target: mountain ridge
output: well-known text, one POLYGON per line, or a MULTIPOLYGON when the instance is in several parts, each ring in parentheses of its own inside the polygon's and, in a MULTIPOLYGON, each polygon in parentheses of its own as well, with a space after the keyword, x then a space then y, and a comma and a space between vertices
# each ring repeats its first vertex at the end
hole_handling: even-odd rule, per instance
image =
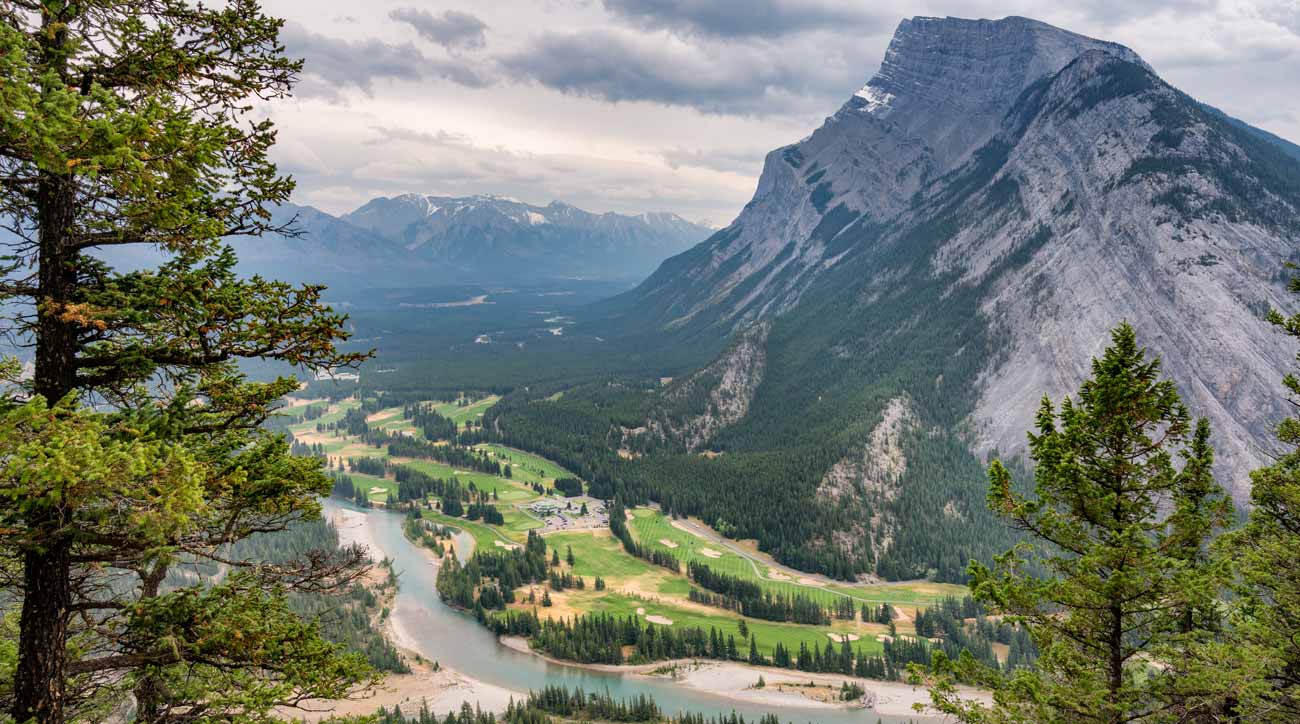
POLYGON ((713 231, 665 211, 631 215, 609 212, 596 214, 556 200, 543 207, 500 196, 449 197, 410 193, 392 197, 378 197, 339 217, 339 221, 385 236, 418 258, 466 271, 497 263, 499 273, 510 275, 555 274, 610 274, 641 278, 663 259, 681 251, 713 231), (517 266, 509 266, 512 258, 519 258, 517 266))
MULTIPOLYGON (((635 460, 590 462, 611 495, 658 500, 680 512, 735 526, 786 562, 828 572, 873 571, 885 576, 960 579, 969 558, 985 558, 1004 544, 984 505, 983 471, 989 456, 1020 456, 1042 395, 1058 399, 1076 389, 1112 327, 1127 319, 1180 386, 1190 409, 1212 419, 1221 480, 1240 502, 1249 492, 1246 472, 1261 462, 1283 402, 1276 383, 1291 356, 1262 314, 1286 303, 1282 265, 1300 249, 1300 164, 1262 136, 1211 111, 1163 81, 1132 50, 1014 17, 1004 21, 904 20, 883 64, 887 82, 871 81, 807 138, 769 153, 753 199, 733 222, 698 246, 668 260, 637 288, 592 310, 591 331, 660 335, 659 345, 705 345, 763 322, 771 327, 751 357, 763 359, 762 379, 745 385, 745 414, 691 441, 691 449, 646 441, 635 460), (730 498, 783 500, 785 504, 745 524, 730 498), (906 80, 902 67, 925 69, 939 79, 929 85, 906 80), (969 88, 974 96, 943 105, 946 87, 969 88), (881 448, 903 463, 900 469, 870 462, 881 448), (923 119, 904 118, 915 109, 930 109, 923 119)), ((657 391, 642 418, 651 422, 680 407, 657 391)))

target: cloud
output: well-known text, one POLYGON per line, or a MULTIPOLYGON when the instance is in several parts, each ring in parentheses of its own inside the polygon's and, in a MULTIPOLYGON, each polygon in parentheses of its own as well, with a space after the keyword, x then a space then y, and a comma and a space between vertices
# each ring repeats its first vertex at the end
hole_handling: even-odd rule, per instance
POLYGON ((274 116, 282 129, 276 158, 296 174, 304 200, 341 212, 377 195, 421 191, 451 194, 501 193, 544 202, 555 197, 590 209, 628 211, 668 210, 725 224, 752 195, 763 152, 804 136, 871 76, 900 17, 915 15, 979 17, 1030 16, 1079 33, 1127 44, 1149 61, 1166 79, 1197 98, 1294 141, 1300 141, 1300 103, 1291 91, 1300 72, 1300 7, 1295 0, 1091 0, 1082 4, 1026 0, 748 0, 744 3, 685 0, 509 0, 433 3, 410 0, 365 4, 328 0, 266 0, 293 21, 283 32, 290 51, 309 60, 296 94, 316 100, 275 104, 274 116), (426 9, 441 33, 449 7, 460 5, 487 26, 480 47, 477 34, 421 35, 413 15, 389 13, 394 8, 426 9), (455 54, 473 50, 473 64, 455 54))
POLYGON ((660 151, 659 155, 670 168, 675 170, 684 167, 700 168, 725 173, 732 173, 753 176, 761 170, 764 159, 769 149, 733 150, 716 149, 708 150, 676 147, 660 151))
POLYGON ((479 144, 467 135, 455 131, 375 124, 362 133, 363 152, 337 142, 340 130, 326 126, 315 128, 314 153, 306 148, 286 149, 276 158, 294 169, 300 187, 293 200, 335 213, 345 212, 376 196, 415 192, 454 196, 488 193, 510 196, 541 204, 558 199, 590 210, 635 213, 643 211, 671 210, 692 218, 723 224, 753 191, 749 178, 720 178, 708 172, 669 169, 657 159, 614 159, 580 153, 546 153, 479 144), (702 184, 693 176, 702 174, 716 177, 714 183, 702 184))
POLYGON ((385 144, 395 141, 408 141, 426 145, 443 146, 456 145, 469 147, 472 143, 468 136, 440 129, 432 132, 384 126, 372 126, 371 130, 378 136, 363 140, 362 143, 369 145, 378 145, 385 144))
POLYGON ((603 0, 604 8, 612 14, 642 27, 729 38, 775 38, 812 30, 831 30, 842 32, 876 26, 882 22, 882 16, 868 9, 870 4, 845 0, 839 1, 817 0, 797 2, 793 0, 747 0, 742 8, 735 4, 708 0, 603 0))
POLYGON ((489 85, 491 81, 470 65, 458 61, 429 58, 411 43, 395 44, 372 38, 353 42, 312 32, 299 23, 288 22, 280 36, 289 56, 305 58, 304 78, 295 91, 302 97, 323 97, 340 100, 340 92, 350 86, 372 96, 375 80, 419 81, 441 79, 472 88, 480 88, 489 85))
POLYGON ((449 50, 475 50, 485 47, 487 25, 477 17, 469 13, 453 10, 446 11, 438 17, 424 10, 408 7, 392 10, 388 16, 397 21, 406 23, 413 27, 421 37, 438 44, 449 50))
POLYGON ((614 102, 645 101, 674 106, 687 106, 706 113, 753 115, 777 115, 813 104, 824 104, 832 97, 845 97, 863 80, 855 63, 838 62, 830 51, 823 53, 819 63, 810 63, 804 49, 791 46, 775 47, 763 42, 733 43, 717 42, 699 43, 664 32, 649 34, 603 30, 592 30, 573 33, 546 33, 536 38, 523 50, 499 59, 502 67, 510 76, 528 79, 562 93, 614 102))

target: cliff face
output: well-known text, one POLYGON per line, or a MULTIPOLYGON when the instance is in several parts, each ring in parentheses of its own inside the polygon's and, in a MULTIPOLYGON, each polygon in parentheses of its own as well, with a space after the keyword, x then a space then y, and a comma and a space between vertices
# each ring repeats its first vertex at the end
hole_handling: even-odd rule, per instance
POLYGON ((1063 31, 1027 18, 1010 18, 1001 21, 917 18, 901 22, 878 72, 814 133, 797 143, 769 153, 753 199, 730 226, 687 254, 690 264, 667 263, 635 294, 641 318, 674 326, 721 324, 724 328, 785 309, 798 300, 803 287, 835 259, 822 242, 853 219, 876 222, 890 221, 911 207, 918 192, 965 161, 999 131, 1005 115, 1024 88, 1039 78, 1057 72, 1085 50, 1103 50, 1138 64, 1142 61, 1127 48, 1063 31))
POLYGON ((1087 374, 1090 357, 1099 353, 1109 328, 1127 319, 1177 382, 1193 414, 1208 416, 1213 423, 1223 481, 1239 500, 1247 496, 1247 471, 1265 462, 1275 424, 1286 414, 1278 383, 1294 350, 1261 317, 1268 307, 1287 308, 1291 303, 1281 286, 1282 263, 1296 255, 1300 215, 1300 167, 1217 118, 1151 74, 1106 55, 1089 54, 1051 80, 1034 117, 1016 143, 996 181, 1015 181, 1018 213, 964 230, 945 245, 935 267, 960 269, 967 283, 984 274, 999 255, 1014 253, 1017 238, 1051 234, 1024 266, 996 277, 980 311, 1006 335, 1008 355, 986 369, 975 413, 977 449, 1020 450, 1039 395, 1071 392, 1087 374))
MULTIPOLYGON (((700 245, 664 263, 643 285, 606 307, 607 320, 636 329, 652 328, 685 340, 714 338, 758 320, 774 320, 765 377, 741 426, 748 441, 779 429, 761 416, 819 413, 825 395, 869 388, 885 400, 910 395, 919 424, 955 436, 974 454, 1021 452, 1041 395, 1057 398, 1076 389, 1113 326, 1126 319, 1179 384, 1193 413, 1212 418, 1224 482, 1239 500, 1247 494, 1246 471, 1264 461, 1273 426, 1283 413, 1278 381, 1293 353, 1261 318, 1268 307, 1290 304, 1282 285, 1284 263, 1300 254, 1300 164, 1262 134, 1168 87, 1132 50, 1019 17, 995 21, 918 18, 901 23, 878 73, 808 138, 769 154, 754 198, 732 224, 700 245)), ((885 410, 876 402, 847 415, 835 444, 858 456, 885 410)))

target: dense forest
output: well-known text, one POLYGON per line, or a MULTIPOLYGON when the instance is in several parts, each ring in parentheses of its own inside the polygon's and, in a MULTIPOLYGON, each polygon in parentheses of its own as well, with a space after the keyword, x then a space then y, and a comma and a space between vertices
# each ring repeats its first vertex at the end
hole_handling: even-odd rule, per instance
MULTIPOLYGON (((724 716, 707 716, 688 713, 671 716, 665 715, 651 698, 642 696, 629 700, 617 700, 607 693, 586 692, 579 688, 548 686, 539 691, 531 691, 523 701, 511 702, 501 717, 465 705, 458 711, 439 717, 422 704, 417 711, 405 715, 399 707, 392 710, 380 709, 374 724, 503 724, 555 724, 572 721, 591 722, 631 722, 649 724, 746 724, 746 719, 734 713, 724 716)), ((780 724, 779 717, 767 713, 751 724, 780 724)))
POLYGON ((559 399, 548 399, 541 391, 511 393, 485 414, 483 438, 538 453, 559 463, 589 482, 591 495, 608 499, 618 497, 630 504, 658 502, 667 512, 695 516, 737 538, 758 538, 761 548, 792 567, 848 579, 868 569, 888 579, 932 578, 948 581, 963 581, 967 562, 973 557, 986 558, 1012 540, 1010 532, 990 520, 976 487, 967 484, 982 477, 983 468, 961 440, 909 433, 902 442, 910 463, 898 485, 906 494, 887 511, 894 524, 896 543, 877 559, 864 539, 860 553, 853 557, 834 547, 809 543, 827 538, 832 530, 849 530, 873 514, 865 497, 859 506, 822 506, 813 494, 822 474, 852 448, 819 445, 773 450, 726 448, 720 456, 683 455, 666 444, 648 445, 631 460, 617 454, 624 441, 621 429, 640 427, 653 412, 657 380, 612 380, 565 391, 559 399), (951 503, 983 523, 975 529, 963 525, 931 526, 933 512, 951 503))

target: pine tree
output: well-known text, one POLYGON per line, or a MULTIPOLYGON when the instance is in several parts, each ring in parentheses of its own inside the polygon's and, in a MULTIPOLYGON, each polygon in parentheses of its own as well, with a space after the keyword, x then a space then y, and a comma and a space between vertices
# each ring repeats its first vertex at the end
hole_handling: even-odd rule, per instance
POLYGON ((1067 397, 1058 408, 1044 398, 1037 416, 1037 431, 1029 435, 1029 452, 1035 464, 1035 494, 1027 497, 1014 489, 1009 471, 997 460, 990 466, 989 506, 1028 536, 1024 544, 997 558, 992 569, 974 562, 970 568, 974 595, 993 614, 1026 626, 1041 653, 1037 671, 1020 670, 1006 677, 977 665, 968 653, 955 663, 937 654, 932 694, 937 707, 966 721, 1082 722, 1189 721, 1214 702, 1199 699, 1212 672, 1192 670, 1208 635, 1201 617, 1214 608, 1225 581, 1222 571, 1198 553, 1223 522, 1227 509, 1220 489, 1209 474, 1212 458, 1205 421, 1193 425, 1172 381, 1160 379, 1159 360, 1149 360, 1126 323, 1112 332, 1112 344, 1092 365, 1092 377, 1083 383, 1076 401, 1067 397), (992 709, 956 698, 950 675, 986 682, 998 691, 992 709), (1164 516, 1160 506, 1172 501, 1176 512, 1164 516), (1175 453, 1184 459, 1181 468, 1175 465, 1175 453))
POLYGON ((4 410, 6 468, 0 471, 0 554, 16 566, 17 585, 4 592, 8 600, 22 599, 10 713, 15 720, 59 724, 70 718, 98 718, 96 706, 133 694, 138 721, 157 721, 167 711, 198 705, 214 720, 236 711, 247 721, 259 720, 287 698, 337 696, 369 678, 364 668, 287 612, 286 591, 346 581, 361 561, 310 560, 275 571, 237 565, 221 585, 164 591, 160 585, 178 556, 216 559, 228 544, 259 531, 274 531, 319 509, 315 498, 331 491, 318 459, 292 458, 284 439, 260 429, 280 397, 298 386, 296 379, 249 383, 236 367, 240 359, 261 358, 318 369, 356 363, 362 356, 336 352, 345 321, 321 303, 321 289, 239 277, 226 237, 290 230, 271 220, 270 207, 287 200, 293 185, 267 157, 276 129, 250 112, 250 97, 269 101, 287 94, 302 63, 285 57, 277 36, 283 22, 263 15, 255 0, 232 0, 213 7, 178 1, 36 0, 0 6, 0 224, 12 235, 1 241, 0 326, 32 341, 35 351, 26 404, 4 410), (155 247, 169 257, 156 269, 120 272, 91 253, 104 247, 155 247), (64 462, 39 451, 41 440, 83 441, 87 446, 64 462), (180 486, 168 493, 141 475, 151 472, 180 486), (124 467, 119 459, 135 450, 139 464, 124 467), (273 664, 260 654, 275 649, 273 664))
MULTIPOLYGON (((1241 712, 1251 721, 1300 721, 1300 639, 1296 633, 1300 626, 1300 567, 1296 563, 1300 545, 1300 416, 1293 416, 1281 421, 1276 434, 1284 448, 1272 464, 1251 473, 1253 507, 1247 525, 1240 531, 1225 537, 1222 554, 1237 565, 1242 578, 1232 616, 1236 642, 1242 654, 1234 660, 1234 677, 1241 685, 1241 712)), ((1300 340, 1300 312, 1286 317, 1276 310, 1270 313, 1269 320, 1284 334, 1300 340)), ((1285 375, 1283 382, 1286 397, 1292 405, 1300 408, 1300 369, 1285 375)), ((1300 276, 1291 280, 1290 290, 1300 294, 1300 276)))

